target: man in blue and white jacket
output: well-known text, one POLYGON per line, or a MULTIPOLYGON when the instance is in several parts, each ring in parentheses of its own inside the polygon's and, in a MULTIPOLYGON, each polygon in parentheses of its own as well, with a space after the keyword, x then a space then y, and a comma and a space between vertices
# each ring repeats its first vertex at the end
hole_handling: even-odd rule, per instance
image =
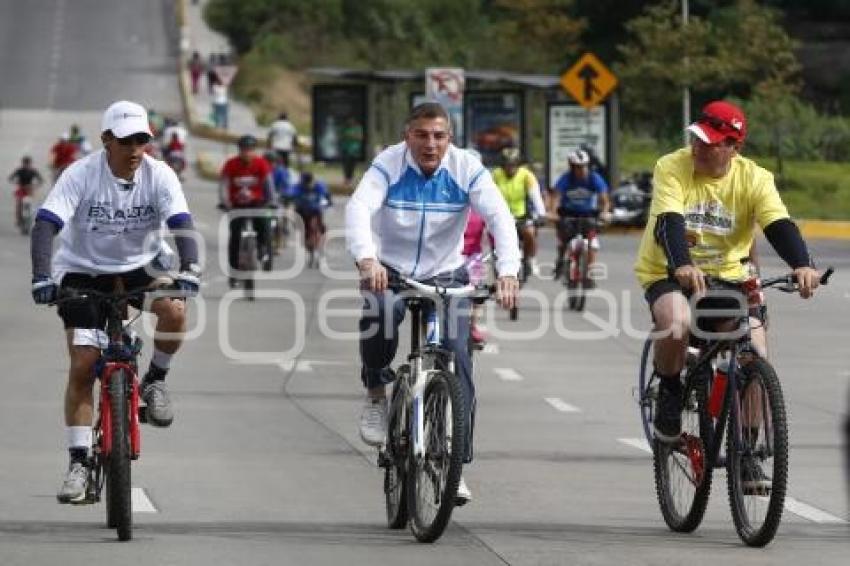
MULTIPOLYGON (((404 141, 381 151, 363 177, 346 208, 346 243, 357 264, 366 301, 361 323, 361 378, 369 393, 360 421, 360 434, 366 444, 379 445, 385 443, 387 423, 387 403, 385 386, 396 377, 389 368, 398 347, 398 328, 405 315, 404 305, 388 287, 388 268, 419 281, 460 287, 469 281, 462 257, 463 235, 470 207, 483 217, 496 242, 498 302, 507 309, 514 305, 518 290, 517 275, 520 258, 514 221, 490 174, 477 158, 451 144, 451 123, 445 110, 438 103, 428 102, 414 108, 406 121, 404 141), (392 325, 385 325, 387 308, 393 310, 392 325)), ((470 425, 475 396, 467 344, 469 333, 469 300, 464 298, 451 311, 458 313, 458 321, 450 321, 446 345, 453 351, 464 391, 466 423, 470 425)), ((472 498, 462 479, 458 491, 458 504, 466 503, 472 498)), ((471 426, 467 426, 468 434, 466 461, 471 461, 471 426)))

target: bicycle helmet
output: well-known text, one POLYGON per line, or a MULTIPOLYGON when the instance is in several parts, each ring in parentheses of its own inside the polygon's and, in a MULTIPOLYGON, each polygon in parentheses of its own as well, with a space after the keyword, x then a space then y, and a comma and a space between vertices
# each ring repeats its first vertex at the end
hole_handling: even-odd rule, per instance
POLYGON ((579 149, 569 153, 567 157, 569 165, 579 166, 588 165, 590 161, 588 153, 583 150, 579 149))
POLYGON ((518 165, 521 161, 521 155, 519 149, 514 147, 505 147, 501 152, 501 156, 504 164, 509 165, 518 165))
POLYGON ((237 147, 241 149, 255 148, 258 144, 257 138, 255 136, 248 134, 250 135, 244 135, 239 138, 237 142, 237 147))

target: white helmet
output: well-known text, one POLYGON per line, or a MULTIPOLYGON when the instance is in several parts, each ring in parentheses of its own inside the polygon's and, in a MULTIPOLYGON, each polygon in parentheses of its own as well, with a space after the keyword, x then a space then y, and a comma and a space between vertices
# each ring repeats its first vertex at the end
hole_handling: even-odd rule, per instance
POLYGON ((588 154, 586 151, 579 149, 573 151, 568 154, 567 159, 569 164, 578 166, 587 165, 591 162, 588 154))

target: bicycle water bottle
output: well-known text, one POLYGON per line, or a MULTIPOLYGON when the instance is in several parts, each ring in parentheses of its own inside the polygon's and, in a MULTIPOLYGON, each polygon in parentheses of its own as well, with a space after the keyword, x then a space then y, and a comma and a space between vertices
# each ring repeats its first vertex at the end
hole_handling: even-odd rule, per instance
POLYGON ((712 418, 716 418, 719 416, 725 394, 727 382, 729 363, 728 359, 725 355, 718 360, 715 371, 709 398, 708 407, 708 411, 712 418))
POLYGON ((432 344, 436 344, 440 342, 439 328, 437 322, 437 315, 436 310, 437 306, 435 304, 434 308, 430 309, 427 316, 426 333, 426 343, 432 344))

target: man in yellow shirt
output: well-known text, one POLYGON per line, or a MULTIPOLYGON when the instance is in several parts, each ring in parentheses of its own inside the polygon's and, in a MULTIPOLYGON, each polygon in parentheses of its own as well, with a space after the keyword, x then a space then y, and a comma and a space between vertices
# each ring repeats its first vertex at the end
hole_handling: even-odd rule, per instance
POLYGON ((522 271, 521 275, 522 279, 526 279, 530 272, 539 277, 539 269, 536 259, 537 249, 535 220, 545 218, 546 212, 538 181, 533 173, 526 167, 521 165, 522 159, 518 148, 509 147, 502 150, 502 166, 495 169, 492 174, 494 182, 502 194, 515 221, 523 252, 522 271), (529 200, 534 211, 528 209, 529 200))
MULTIPOLYGON (((758 223, 771 245, 794 271, 803 299, 811 296, 819 281, 799 229, 791 220, 775 186, 772 174, 739 154, 747 132, 746 117, 738 107, 725 101, 714 101, 705 106, 699 119, 687 129, 693 134, 692 145, 661 157, 655 167, 653 196, 647 225, 640 244, 635 270, 649 304, 655 326, 654 357, 655 371, 660 377, 661 391, 654 424, 656 439, 673 444, 680 437, 682 398, 680 373, 685 363, 691 319, 688 295, 703 296, 706 292, 705 274, 728 280, 743 280, 747 274, 741 260, 748 256, 758 223)), ((766 353, 766 341, 763 326, 754 320, 751 337, 759 353, 766 353)))

